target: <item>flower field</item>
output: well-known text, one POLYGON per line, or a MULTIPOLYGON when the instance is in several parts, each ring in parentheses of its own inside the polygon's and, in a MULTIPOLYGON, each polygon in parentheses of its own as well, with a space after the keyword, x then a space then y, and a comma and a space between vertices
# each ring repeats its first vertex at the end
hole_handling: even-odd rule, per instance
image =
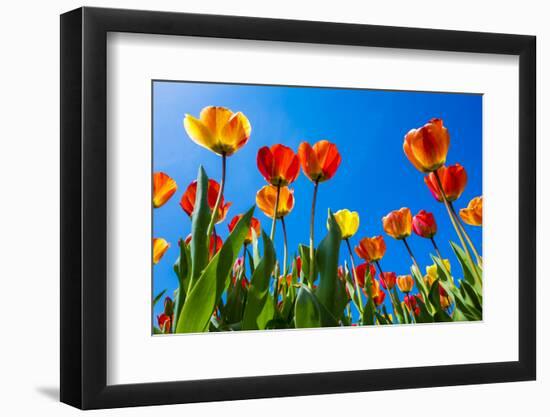
POLYGON ((418 126, 406 126, 403 135, 402 155, 417 171, 417 179, 433 197, 432 204, 414 213, 407 207, 387 207, 387 214, 381 218, 378 234, 363 234, 360 227, 363 210, 357 207, 338 209, 318 210, 318 196, 336 175, 345 175, 346 161, 337 143, 325 139, 314 142, 303 141, 294 149, 282 143, 260 147, 254 160, 249 161, 251 175, 263 177, 264 185, 256 190, 255 203, 246 211, 235 213, 225 191, 227 184, 240 178, 233 177, 229 160, 254 139, 252 124, 245 114, 220 106, 207 106, 197 115, 185 114, 181 128, 187 139, 210 151, 209 155, 221 168, 220 178, 210 178, 204 167, 196 165, 197 178, 188 184, 178 184, 168 171, 153 171, 152 207, 156 212, 169 205, 179 204, 181 215, 190 218, 190 230, 176 241, 169 241, 162 236, 152 238, 153 280, 157 265, 169 261, 166 255, 169 248, 178 252, 172 271, 178 287, 172 294, 165 290, 152 295, 153 306, 163 305, 162 312, 154 317, 153 333, 161 334, 327 327, 387 325, 481 320, 483 259, 470 234, 473 229, 482 227, 482 195, 462 203, 461 197, 468 184, 467 170, 459 163, 450 163, 452 134, 441 119, 433 118, 418 126), (389 239, 402 246, 410 270, 397 272, 386 258, 389 239), (305 242, 289 248, 286 218, 298 215, 305 242), (422 265, 415 255, 415 242, 418 238, 429 242, 431 263, 422 265), (309 195, 295 195, 295 181, 308 181, 309 195), (307 212, 295 212, 296 199, 306 200, 312 204, 307 212), (453 234, 443 236, 437 223, 446 221, 452 225, 453 234), (455 267, 440 252, 443 245, 450 247, 455 267), (318 224, 327 224, 323 236, 315 236, 318 224), (275 244, 277 235, 282 236, 282 248, 275 244), (441 208, 445 215, 437 218, 433 213, 441 208), (224 240, 219 232, 223 228, 228 233, 224 240))

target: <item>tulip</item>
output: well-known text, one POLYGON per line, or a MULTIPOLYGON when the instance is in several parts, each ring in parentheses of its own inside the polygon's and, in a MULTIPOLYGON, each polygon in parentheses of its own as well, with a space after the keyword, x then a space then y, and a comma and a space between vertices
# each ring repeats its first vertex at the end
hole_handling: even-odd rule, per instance
POLYGON ((297 256, 295 259, 295 265, 298 278, 301 274, 302 266, 302 261, 300 256, 297 256))
POLYGON ((361 264, 356 267, 355 271, 360 288, 364 288, 366 283, 365 282, 367 267, 370 273, 371 280, 374 280, 376 273, 375 269, 373 265, 365 262, 361 264))
POLYGON ((162 333, 170 333, 171 331, 171 327, 172 321, 170 316, 166 314, 163 313, 157 316, 157 321, 160 329, 162 333))
POLYGON ((209 106, 202 109, 199 120, 198 119, 186 113, 184 120, 184 127, 187 133, 192 140, 199 145, 214 152, 219 155, 226 156, 230 156, 245 145, 249 139, 251 132, 251 126, 249 121, 244 114, 240 112, 234 113, 228 108, 216 106, 209 106))
POLYGON ((409 310, 410 311, 415 314, 413 315, 417 317, 420 313, 420 308, 417 301, 417 296, 410 295, 406 295, 404 298, 404 303, 409 310))
POLYGON ((391 212, 386 216, 382 220, 384 231, 390 236, 396 239, 400 240, 410 236, 412 229, 412 216, 409 208, 402 208, 399 210, 395 210, 391 212))
POLYGON ((161 259, 170 246, 168 242, 165 239, 161 238, 153 238, 152 242, 153 246, 153 262, 154 264, 158 264, 161 259))
POLYGON ((397 280, 396 274, 393 272, 381 272, 380 275, 380 282, 383 288, 388 290, 392 290, 394 287, 396 283, 396 278, 397 280))
POLYGON ((446 309, 450 307, 451 303, 451 301, 447 292, 441 284, 439 284, 439 288, 440 304, 443 309, 446 309))
POLYGON ((430 191, 436 200, 440 202, 443 202, 445 196, 448 203, 457 200, 463 192, 467 183, 467 174, 464 168, 459 163, 448 167, 443 166, 436 171, 431 173, 424 178, 424 180, 430 191), (442 188, 444 195, 440 192, 442 188))
POLYGON ((281 144, 277 144, 269 148, 265 146, 259 149, 257 156, 257 165, 260 172, 267 182, 275 186, 285 186, 295 181, 298 176, 300 169, 300 165, 298 157, 291 148, 281 144))
POLYGON ((291 190, 287 187, 281 187, 280 190, 279 202, 277 207, 277 211, 275 216, 275 203, 277 192, 277 187, 270 185, 266 185, 259 190, 256 195, 256 204, 265 215, 271 218, 275 217, 279 219, 284 217, 290 213, 294 206, 294 201, 293 190, 291 190))
MULTIPOLYGON (((426 267, 426 274, 424 277, 424 281, 428 287, 430 289, 432 285, 435 280, 438 279, 438 267, 435 263, 431 265, 426 267)), ((451 272, 451 268, 450 263, 448 259, 442 259, 442 262, 445 267, 449 273, 451 272)))
POLYGON ((396 281, 397 285, 401 292, 408 294, 412 290, 414 285, 414 281, 411 275, 401 275, 396 278, 396 281))
POLYGON ((481 197, 476 197, 469 202, 467 208, 464 208, 459 211, 459 214, 462 220, 466 223, 473 226, 482 226, 482 213, 483 197, 479 196, 481 197))
MULTIPOLYGON (((180 203, 181 208, 190 216, 192 216, 194 210, 197 188, 197 182, 195 179, 188 187, 182 196, 180 203)), ((209 179, 207 191, 207 199, 210 210, 213 211, 215 206, 220 189, 220 185, 214 179, 209 179)), ((217 210, 216 223, 224 222, 231 203, 229 202, 225 203, 223 196, 217 210)))
MULTIPOLYGON (((223 241, 219 235, 214 235, 214 234, 210 236, 209 247, 209 259, 210 259, 216 254, 220 251, 223 245, 223 241)), ((189 245, 190 244, 192 239, 192 235, 190 234, 186 237, 185 242, 185 244, 189 245)))
POLYGON ((174 303, 172 299, 168 296, 166 296, 164 302, 164 313, 168 315, 168 316, 172 316, 174 311, 174 303))
POLYGON ((437 225, 434 218, 433 214, 424 210, 420 210, 412 219, 412 229, 418 236, 431 239, 434 237, 437 232, 437 225))
POLYGON ((454 166, 446 167, 442 167, 438 170, 429 174, 425 179, 425 181, 433 196, 439 201, 444 202, 449 216, 473 270, 477 278, 481 283, 481 278, 478 274, 473 262, 470 252, 467 247, 465 241, 466 240, 477 260, 478 265, 482 266, 482 261, 472 241, 460 222, 452 202, 459 198, 464 190, 467 180, 467 176, 463 167, 456 163, 454 166))
POLYGON ((431 172, 436 170, 445 163, 450 142, 450 137, 448 131, 443 125, 443 120, 434 118, 420 128, 410 130, 405 136, 403 146, 404 152, 411 163, 421 172, 431 172))
POLYGON ((373 301, 376 307, 378 307, 384 302, 385 296, 385 292, 381 291, 380 291, 375 295, 373 297, 373 301))
POLYGON ((177 184, 173 179, 163 172, 157 172, 153 174, 153 207, 158 208, 164 205, 174 194, 177 190, 177 184))
POLYGON ((359 244, 355 247, 355 251, 358 256, 367 262, 376 262, 382 259, 385 253, 386 249, 386 245, 383 236, 376 236, 371 238, 364 238, 360 240, 359 244))
MULTIPOLYGON (((313 195, 310 218, 310 243, 309 248, 310 264, 314 265, 315 261, 314 256, 314 225, 316 202, 319 183, 332 178, 341 162, 341 157, 336 146, 325 140, 321 140, 312 146, 306 142, 301 143, 298 150, 298 155, 302 169, 307 177, 314 183, 313 195)), ((314 282, 314 268, 310 268, 309 275, 309 280, 314 282)))
MULTIPOLYGON (((356 212, 352 212, 347 209, 343 209, 334 213, 334 217, 340 229, 342 235, 342 239, 346 240, 353 236, 357 231, 359 227, 359 214, 356 212)), ((327 222, 327 228, 330 229, 328 220, 327 222)))
MULTIPOLYGON (((246 237, 244 241, 245 245, 252 243, 253 237, 253 230, 256 236, 260 236, 261 231, 261 227, 260 223, 258 219, 252 216, 249 229, 246 237)), ((235 216, 228 225, 229 232, 232 232, 238 222, 243 216, 242 214, 235 216)))
POLYGON ((302 142, 299 147, 298 152, 299 160, 305 175, 315 183, 323 182, 333 177, 337 170, 341 162, 341 156, 335 144, 325 140, 320 140, 312 146, 307 142, 302 142))

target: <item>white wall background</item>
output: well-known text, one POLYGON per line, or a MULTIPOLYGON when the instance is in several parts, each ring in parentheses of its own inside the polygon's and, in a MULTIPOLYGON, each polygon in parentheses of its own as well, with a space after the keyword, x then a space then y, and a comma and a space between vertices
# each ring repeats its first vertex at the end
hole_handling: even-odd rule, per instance
MULTIPOLYGON (((59 14, 82 5, 79 1, 62 0, 55 2, 4 2, 0 19, 1 83, 0 94, 0 186, 2 191, 0 209, 0 311, 2 335, 0 342, 0 409, 3 415, 75 415, 77 411, 58 402, 59 292, 59 14)), ((327 1, 301 1, 207 0, 187 2, 181 0, 148 2, 143 0, 105 1, 88 0, 85 5, 272 17, 434 28, 533 34, 538 36, 538 255, 539 259, 538 374, 537 382, 291 398, 101 411, 93 414, 104 415, 157 415, 161 413, 196 415, 294 415, 300 412, 326 416, 335 414, 374 415, 380 413, 385 416, 421 413, 426 416, 501 415, 543 415, 547 407, 546 397, 550 387, 550 368, 546 353, 550 345, 549 309, 544 307, 544 295, 550 293, 550 284, 544 273, 544 257, 550 249, 550 220, 541 214, 550 210, 550 192, 545 185, 550 176, 550 165, 542 163, 550 154, 550 146, 541 139, 549 134, 549 124, 543 119, 550 94, 549 70, 550 34, 544 2, 525 0, 520 2, 463 0, 452 4, 434 1, 355 2, 351 0, 327 1)))

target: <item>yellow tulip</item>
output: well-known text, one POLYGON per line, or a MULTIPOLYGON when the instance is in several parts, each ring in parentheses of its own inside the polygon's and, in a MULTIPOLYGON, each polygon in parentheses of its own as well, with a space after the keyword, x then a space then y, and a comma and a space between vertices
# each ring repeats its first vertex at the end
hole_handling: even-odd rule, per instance
MULTIPOLYGON (((426 267, 426 274, 424 277, 424 281, 430 289, 435 280, 438 279, 437 265, 435 263, 431 265, 426 267)), ((443 264, 449 273, 450 275, 451 268, 450 263, 448 259, 443 259, 443 264)))
POLYGON ((414 281, 411 275, 403 275, 397 277, 397 285, 401 292, 408 293, 412 291, 414 285, 414 281))
POLYGON ((184 119, 184 128, 191 139, 199 145, 212 151, 220 155, 230 156, 247 143, 251 133, 251 126, 249 121, 244 114, 240 112, 234 113, 230 110, 224 107, 214 106, 209 106, 202 109, 199 119, 187 114, 184 119))
POLYGON ((170 246, 168 242, 164 239, 162 238, 153 238, 153 263, 157 265, 169 247, 170 246))
POLYGON ((482 226, 482 215, 483 197, 480 196, 475 198, 470 201, 467 207, 460 210, 459 214, 463 221, 468 224, 474 226, 482 226))
MULTIPOLYGON (((360 220, 359 219, 359 214, 356 212, 352 212, 347 209, 343 209, 334 213, 334 217, 341 231, 342 235, 342 239, 348 239, 354 235, 357 231, 359 227, 360 220)), ((327 221, 327 228, 329 228, 329 224, 327 221)))

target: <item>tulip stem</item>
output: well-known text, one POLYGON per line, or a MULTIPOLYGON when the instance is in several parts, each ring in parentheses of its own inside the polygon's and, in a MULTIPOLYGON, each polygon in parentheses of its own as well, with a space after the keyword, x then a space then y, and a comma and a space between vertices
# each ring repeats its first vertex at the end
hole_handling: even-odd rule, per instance
POLYGON ((243 246, 243 274, 246 278, 246 260, 248 252, 247 245, 247 243, 244 243, 243 246))
POLYGON ((481 283, 481 277, 479 277, 477 269, 474 263, 470 252, 467 247, 460 229, 460 227, 457 223, 457 221, 453 214, 453 210, 450 203, 447 198, 445 193, 439 176, 437 171, 433 171, 434 175, 436 179, 440 193, 452 223, 458 236, 462 246, 466 254, 471 265, 472 270, 479 282, 481 283))
POLYGON ((275 203, 274 211, 272 219, 272 223, 270 235, 270 238, 272 242, 274 241, 276 225, 277 214, 280 195, 280 181, 277 186, 276 198, 275 203))
POLYGON ((308 279, 311 285, 313 284, 314 278, 315 261, 314 256, 314 223, 316 203, 319 181, 318 179, 314 183, 314 187, 312 203, 311 211, 310 226, 310 245, 309 252, 310 256, 309 275, 308 279))
POLYGON ((422 273, 419 271, 421 271, 417 262, 409 245, 405 237, 402 240, 413 262, 419 273, 422 273))
MULTIPOLYGON (((212 230, 213 242, 212 258, 217 252, 217 233, 215 225, 212 230)), ((210 246, 210 242, 208 242, 209 244, 210 246)))
POLYGON ((443 261, 443 259, 440 252, 437 244, 436 243, 434 238, 432 237, 430 237, 430 239, 438 257, 443 261))
POLYGON ((217 215, 220 204, 223 197, 225 183, 226 173, 226 154, 222 152, 221 158, 222 156, 222 175, 218 194, 213 210, 211 214, 211 219, 207 229, 207 239, 211 236, 213 229, 217 219, 217 215))
POLYGON ((352 275, 354 279, 355 286, 355 290, 357 294, 358 308, 361 315, 362 317, 363 312, 363 308, 360 289, 357 277, 354 259, 353 253, 351 249, 351 246, 349 242, 349 238, 345 239, 350 257, 350 259, 352 267, 352 275))
POLYGON ((466 240, 473 252, 479 266, 482 267, 482 259, 478 253, 473 243, 468 234, 463 226, 459 217, 456 212, 456 211, 452 202, 449 202, 450 207, 453 214, 466 240))
POLYGON ((286 279, 287 269, 287 250, 288 252, 287 243, 287 234, 285 221, 283 216, 280 220, 282 226, 284 241, 283 262, 283 275, 284 279, 286 279))
POLYGON ((375 263, 379 271, 380 275, 380 279, 382 280, 386 287, 385 287, 390 299, 391 300, 395 316, 395 319, 398 320, 396 301, 389 286, 384 277, 384 274, 379 261, 375 261, 375 263))

